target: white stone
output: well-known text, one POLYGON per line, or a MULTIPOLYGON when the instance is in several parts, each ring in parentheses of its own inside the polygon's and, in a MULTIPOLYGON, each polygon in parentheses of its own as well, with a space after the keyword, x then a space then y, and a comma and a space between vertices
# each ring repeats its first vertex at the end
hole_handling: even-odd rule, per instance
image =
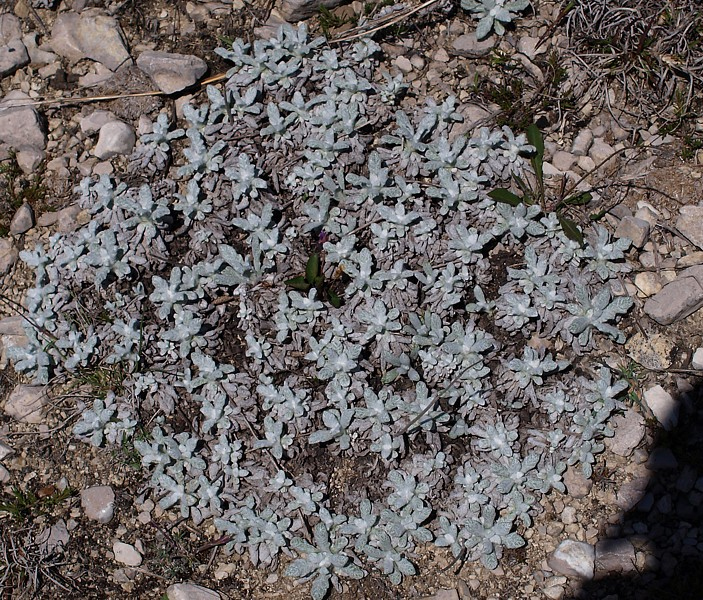
POLYGON ((587 155, 593 140, 593 132, 589 129, 582 129, 577 135, 572 144, 572 153, 577 156, 585 156, 587 155))
POLYGON ((590 544, 573 540, 563 540, 548 559, 549 567, 554 571, 568 577, 576 577, 585 580, 592 580, 594 575, 595 555, 594 547, 590 544))
POLYGON ((4 407, 4 412, 9 416, 20 422, 35 424, 41 423, 43 418, 42 409, 47 398, 44 386, 38 386, 22 384, 18 384, 13 390, 7 400, 4 407))
POLYGON ((114 513, 115 495, 113 489, 109 486, 95 486, 83 490, 81 494, 81 504, 87 518, 103 524, 107 524, 112 520, 114 513))
POLYGON ((115 557, 115 561, 128 566, 134 567, 139 566, 142 562, 142 557, 135 547, 129 544, 119 541, 114 541, 113 546, 113 552, 115 557))
POLYGON ((679 404, 661 385, 657 385, 644 391, 644 398, 645 402, 657 419, 666 430, 671 430, 678 424, 679 404))
POLYGON ((136 142, 136 134, 131 126, 121 121, 112 121, 105 124, 100 130, 98 141, 93 151, 94 155, 100 159, 107 159, 119 155, 126 155, 130 154, 136 142))
POLYGON ((62 519, 55 524, 41 532, 37 537, 36 542, 42 545, 47 552, 63 552, 68 545, 70 538, 68 530, 65 521, 62 519))
POLYGON ((168 600, 220 600, 222 596, 217 592, 209 589, 202 586, 190 583, 180 583, 169 586, 166 591, 166 593, 168 600))
POLYGON ((693 356, 691 363, 692 368, 700 370, 703 370, 703 347, 698 347, 693 356))

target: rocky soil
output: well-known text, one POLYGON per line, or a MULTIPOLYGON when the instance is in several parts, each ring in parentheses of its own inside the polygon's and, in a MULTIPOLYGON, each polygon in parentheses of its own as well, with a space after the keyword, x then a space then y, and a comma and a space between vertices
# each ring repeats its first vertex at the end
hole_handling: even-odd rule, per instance
MULTIPOLYGON (((566 494, 552 492, 534 526, 524 532, 528 547, 506 552, 499 568, 491 572, 474 563, 453 562, 448 553, 429 546, 416 559, 420 575, 396 587, 378 578, 346 583, 342 594, 332 591, 330 598, 536 599, 547 598, 703 598, 703 408, 700 385, 703 367, 703 195, 703 118, 697 117, 695 95, 700 93, 701 49, 687 48, 687 63, 659 53, 659 83, 650 88, 636 74, 641 57, 620 55, 614 68, 591 62, 580 44, 588 33, 576 17, 565 19, 557 2, 534 2, 535 8, 507 35, 476 42, 473 21, 464 13, 444 4, 405 18, 378 33, 390 73, 402 72, 415 93, 456 94, 476 122, 508 124, 517 131, 536 119, 548 134, 545 173, 556 190, 563 181, 581 181, 595 192, 598 209, 617 236, 631 238, 635 247, 626 256, 632 268, 620 283, 637 302, 628 322, 628 341, 624 348, 602 347, 592 360, 621 355, 611 366, 630 382, 628 410, 614 420, 615 433, 589 481, 571 467, 565 475, 566 494), (632 61, 634 77, 625 72, 625 62, 632 61)), ((50 9, 36 2, 6 0, 0 7, 0 293, 0 337, 3 348, 20 343, 23 335, 18 308, 30 276, 17 254, 58 231, 70 231, 88 217, 76 206, 73 189, 85 175, 122 174, 136 141, 164 107, 177 117, 186 100, 204 95, 203 82, 219 82, 227 65, 212 51, 226 39, 264 34, 282 18, 310 17, 309 27, 323 29, 332 39, 351 34, 360 14, 374 8, 357 2, 320 14, 315 8, 300 14, 290 1, 272 11, 268 2, 127 0, 122 2, 63 0, 50 9)), ((196 526, 155 505, 146 492, 138 455, 128 448, 99 450, 71 438, 78 396, 89 393, 86 383, 64 382, 46 389, 27 384, 12 371, 3 352, 0 376, 0 581, 3 598, 307 598, 309 590, 281 574, 254 571, 245 557, 224 555, 211 525, 196 526)))

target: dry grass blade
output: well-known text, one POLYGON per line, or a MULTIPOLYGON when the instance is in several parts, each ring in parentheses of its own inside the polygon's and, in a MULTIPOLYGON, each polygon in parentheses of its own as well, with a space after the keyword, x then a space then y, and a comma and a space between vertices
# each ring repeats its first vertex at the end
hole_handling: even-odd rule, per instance
POLYGON ((367 24, 352 29, 345 32, 344 36, 330 40, 330 43, 341 43, 350 41, 367 36, 399 23, 412 15, 421 11, 439 2, 439 0, 427 0, 415 8, 398 13, 392 13, 367 24))
POLYGON ((61 547, 50 549, 47 544, 39 541, 30 529, 3 532, 0 536, 0 587, 4 593, 16 594, 7 597, 19 598, 28 598, 37 597, 43 586, 49 583, 66 592, 71 592, 71 582, 61 574, 60 568, 68 564, 63 558, 61 547))

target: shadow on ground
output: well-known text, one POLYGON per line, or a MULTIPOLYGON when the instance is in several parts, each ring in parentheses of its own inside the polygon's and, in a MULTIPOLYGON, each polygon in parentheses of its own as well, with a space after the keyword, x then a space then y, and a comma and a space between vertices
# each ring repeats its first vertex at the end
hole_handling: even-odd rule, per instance
POLYGON ((612 529, 610 537, 599 541, 596 551, 596 574, 593 580, 580 585, 577 591, 566 597, 570 600, 703 600, 703 529, 701 523, 703 516, 703 384, 697 382, 696 388, 681 382, 678 397, 679 412, 677 425, 669 431, 659 427, 647 463, 648 480, 637 495, 638 500, 634 508, 622 514, 620 520, 612 529), (646 560, 630 566, 626 571, 600 576, 605 570, 599 560, 599 550, 604 545, 620 551, 626 563, 627 549, 644 552, 646 560))

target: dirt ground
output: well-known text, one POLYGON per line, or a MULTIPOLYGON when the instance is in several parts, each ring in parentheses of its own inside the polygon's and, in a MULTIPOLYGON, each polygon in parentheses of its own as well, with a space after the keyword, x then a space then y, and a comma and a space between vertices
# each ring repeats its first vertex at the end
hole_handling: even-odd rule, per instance
MULTIPOLYGON (((40 426, 23 425, 0 414, 0 439, 16 451, 4 461, 12 479, 0 488, 0 534, 5 555, 0 554, 1 598, 84 599, 132 598, 162 600, 169 585, 186 580, 219 592, 224 599, 308 599, 308 587, 282 575, 287 559, 273 573, 252 568, 246 556, 225 555, 215 528, 207 521, 200 527, 154 505, 135 448, 96 449, 75 439, 70 430, 77 417, 76 396, 91 391, 85 383, 66 382, 51 390, 51 410, 40 426), (115 517, 107 526, 86 520, 80 505, 80 490, 95 485, 111 485, 116 495, 115 517), (42 556, 37 536, 61 520, 65 523, 71 539, 63 552, 42 556), (134 569, 116 564, 112 550, 115 538, 136 546, 144 558, 134 569), (36 570, 22 569, 12 557, 13 543, 36 570)), ((678 558, 667 572, 641 563, 633 573, 608 577, 585 585, 546 574, 546 561, 565 529, 560 517, 565 506, 574 506, 589 541, 606 537, 646 517, 622 511, 614 500, 620 485, 633 476, 629 467, 656 447, 672 448, 682 470, 687 465, 699 472, 703 464, 697 431, 700 377, 691 367, 692 352, 703 343, 703 318, 698 314, 673 325, 661 327, 643 315, 641 297, 622 328, 632 337, 639 333, 647 340, 645 353, 657 353, 650 340, 661 339, 660 368, 646 368, 626 354, 633 346, 622 348, 622 368, 631 381, 630 400, 647 418, 647 432, 638 458, 624 459, 608 451, 598 457, 593 488, 585 498, 574 499, 553 491, 528 535, 533 538, 525 548, 505 552, 499 568, 491 572, 477 564, 453 561, 447 551, 428 545, 414 558, 420 574, 396 586, 377 573, 358 581, 344 580, 341 592, 333 590, 328 598, 389 599, 424 598, 445 590, 455 590, 456 596, 436 596, 437 599, 516 600, 539 598, 703 598, 703 560, 698 549, 678 558), (692 416, 674 432, 662 433, 642 402, 643 391, 658 383, 684 390, 692 416), (548 595, 555 586, 563 589, 559 596, 548 595)), ((554 141, 571 139, 581 128, 600 125, 607 110, 585 110, 578 96, 589 84, 586 67, 576 77, 567 58, 581 49, 568 47, 567 21, 558 18, 560 5, 541 2, 538 18, 554 26, 523 26, 533 37, 561 35, 562 45, 553 47, 537 61, 545 75, 540 84, 520 62, 499 50, 471 59, 452 48, 454 33, 474 26, 470 19, 458 9, 408 17, 375 37, 389 53, 389 65, 412 42, 413 52, 429 59, 441 49, 460 63, 452 73, 443 73, 433 89, 453 88, 470 100, 499 108, 496 121, 513 124, 537 117, 546 119, 554 141)), ((600 190, 604 207, 620 204, 634 211, 646 201, 664 215, 651 235, 654 245, 676 251, 686 246, 673 225, 680 206, 703 202, 699 106, 694 101, 679 120, 657 119, 676 139, 653 153, 654 161, 643 167, 639 155, 587 177, 592 188, 600 190)), ((164 50, 200 56, 208 62, 211 76, 224 72, 228 66, 213 50, 226 39, 251 38, 255 28, 265 23, 272 5, 258 1, 193 24, 186 1, 125 0, 116 12, 132 49, 149 42, 164 50)), ((42 99, 148 91, 149 82, 129 74, 97 90, 80 90, 76 75, 86 66, 80 63, 46 81, 34 76, 42 99)), ((40 213, 69 205, 74 181, 44 179, 36 183, 17 173, 9 184, 16 192, 0 196, 0 226, 7 227, 19 192, 40 184, 45 188, 35 209, 40 213)), ((128 120, 175 105, 175 98, 152 97, 90 102, 90 110, 105 108, 128 120)), ((659 97, 652 91, 646 103, 638 103, 636 95, 646 85, 635 77, 627 100, 632 134, 622 137, 627 142, 656 118, 641 105, 655 105, 659 97)), ((309 27, 338 37, 350 27, 349 16, 363 6, 357 4, 312 17, 309 27)), ((68 119, 88 106, 63 100, 44 109, 49 123, 68 119)), ((368 465, 352 463, 336 465, 339 489, 355 485, 354 477, 368 465)), ((21 284, 30 274, 17 269, 1 292, 15 300, 21 298, 21 284)), ((40 9, 26 21, 39 32, 49 27, 55 12, 40 9)), ((0 397, 5 397, 20 379, 11 369, 0 370, 0 397)), ((652 476, 650 487, 655 497, 671 484, 672 475, 652 476)), ((634 268, 630 281, 642 268, 638 250, 627 256, 634 268)), ((614 94, 624 93, 619 71, 609 81, 614 94)), ((12 314, 11 306, 3 302, 0 316, 12 314)), ((678 524, 674 509, 670 529, 678 524)), ((653 550, 657 562, 666 561, 653 550)))

